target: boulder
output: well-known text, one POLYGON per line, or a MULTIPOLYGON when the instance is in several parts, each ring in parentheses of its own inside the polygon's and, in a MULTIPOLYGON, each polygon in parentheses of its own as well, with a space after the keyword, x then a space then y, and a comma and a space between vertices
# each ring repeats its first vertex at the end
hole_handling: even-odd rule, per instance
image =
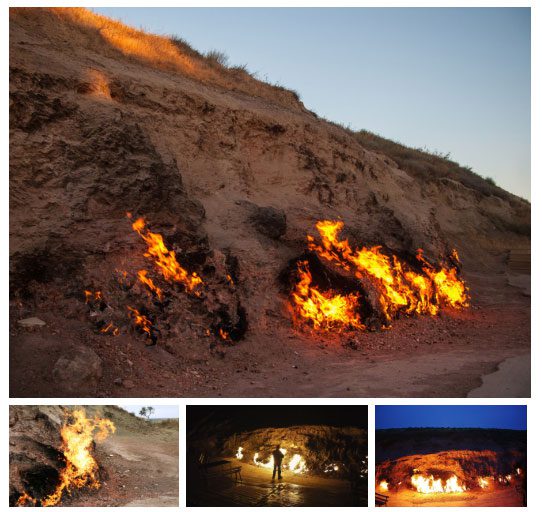
POLYGON ((71 395, 78 396, 82 396, 84 390, 86 390, 94 392, 102 376, 102 364, 101 360, 93 350, 84 346, 76 346, 70 353, 62 355, 55 363, 52 373, 56 385, 71 395))
POLYGON ((278 239, 286 233, 287 224, 286 221, 286 216, 283 210, 272 207, 257 207, 250 219, 257 231, 273 239, 278 239))

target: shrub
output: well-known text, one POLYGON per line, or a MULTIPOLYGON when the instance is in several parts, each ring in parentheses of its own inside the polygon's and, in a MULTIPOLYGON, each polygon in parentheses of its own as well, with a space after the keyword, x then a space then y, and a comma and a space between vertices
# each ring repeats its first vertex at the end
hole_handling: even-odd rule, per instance
POLYGON ((496 182, 495 181, 492 177, 488 176, 484 178, 486 182, 490 183, 491 185, 496 186, 496 182))
POLYGON ((205 57, 210 63, 220 67, 228 67, 229 57, 224 53, 217 50, 213 50, 206 53, 205 57))
POLYGON ((436 151, 430 151, 426 148, 412 148, 408 147, 365 130, 352 133, 362 146, 370 150, 381 153, 395 161, 399 167, 415 178, 428 181, 436 181, 443 178, 453 179, 466 187, 476 191, 481 194, 487 196, 493 195, 505 200, 510 200, 512 195, 499 187, 491 177, 484 178, 473 171, 471 167, 461 165, 451 159, 449 153, 443 153, 436 151))
POLYGON ((184 54, 190 57, 199 59, 203 59, 205 58, 200 52, 195 49, 185 40, 178 36, 174 35, 170 37, 171 42, 184 54))

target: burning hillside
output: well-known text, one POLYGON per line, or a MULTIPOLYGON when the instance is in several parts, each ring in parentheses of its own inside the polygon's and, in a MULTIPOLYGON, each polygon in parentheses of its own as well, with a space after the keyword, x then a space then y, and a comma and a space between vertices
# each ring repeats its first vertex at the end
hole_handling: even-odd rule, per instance
POLYGON ((507 504, 511 500, 521 505, 526 487, 526 434, 522 431, 508 431, 473 429, 406 429, 401 430, 377 431, 376 492, 388 497, 394 506, 423 504, 431 505, 442 499, 456 499, 456 506, 461 506, 460 499, 475 506, 507 504), (413 454, 395 458, 388 458, 394 451, 392 445, 402 439, 404 444, 403 451, 413 454), (439 446, 446 438, 451 446, 456 445, 456 449, 439 452, 439 446), (474 449, 460 449, 470 444, 474 449))
POLYGON ((224 406, 213 409, 209 407, 188 411, 187 426, 187 501, 192 505, 212 506, 224 501, 231 505, 290 506, 338 506, 366 504, 368 462, 366 429, 355 426, 335 426, 329 423, 349 421, 357 425, 366 410, 331 406, 314 407, 274 406, 257 407, 249 406, 224 406), (206 490, 212 482, 215 495, 208 498, 206 490), (299 421, 305 414, 307 425, 299 421), (314 424, 319 419, 327 424, 314 424))
POLYGON ((394 254, 389 255, 378 246, 353 250, 347 240, 340 240, 339 235, 344 226, 344 222, 320 221, 315 224, 321 238, 321 245, 317 244, 312 236, 308 236, 310 255, 297 259, 294 275, 289 277, 295 282, 291 296, 294 320, 303 319, 316 329, 340 332, 346 328, 364 330, 367 326, 384 328, 391 327, 391 320, 401 315, 428 314, 435 315, 444 307, 460 309, 469 305, 466 284, 456 275, 460 259, 454 249, 451 254, 449 266, 436 268, 424 258, 422 249, 417 249, 413 265, 402 261, 394 254), (352 291, 347 296, 333 289, 333 283, 341 282, 352 291), (317 271, 319 281, 332 285, 330 289, 321 292, 314 282, 317 271), (329 269, 326 262, 330 263, 333 269, 329 269))
MULTIPOLYGON (((151 442, 158 452, 165 440, 171 437, 170 427, 163 428, 159 423, 150 425, 115 406, 11 406, 10 414, 10 506, 116 506, 132 502, 138 499, 148 499, 147 504, 172 504, 178 493, 178 483, 175 479, 166 456, 161 453, 160 489, 147 480, 156 478, 155 459, 143 448, 138 449, 131 445, 135 439, 138 444, 151 442), (144 467, 137 461, 145 460, 144 467), (164 497, 156 497, 158 491, 164 497)), ((167 447, 170 457, 177 449, 173 442, 167 447)), ((178 430, 175 426, 175 443, 178 430)), ((170 465, 178 464, 178 459, 170 465)))
MULTIPOLYGON (((361 136, 320 119, 306 109, 291 91, 261 82, 244 72, 217 65, 179 41, 138 31, 83 9, 11 9, 10 16, 10 383, 12 396, 248 396, 465 395, 505 359, 519 357, 516 374, 527 376, 530 334, 529 301, 520 288, 508 284, 528 281, 528 269, 507 266, 513 250, 529 248, 530 205, 458 166, 445 177, 429 173, 422 178, 381 152, 369 150, 361 136)), ((527 395, 524 384, 515 393, 527 395)))
MULTIPOLYGON (((55 506, 60 504, 64 496, 73 494, 75 490, 82 489, 95 490, 101 487, 99 475, 100 468, 93 454, 95 441, 102 441, 116 430, 113 422, 105 418, 87 418, 85 409, 76 409, 72 411, 65 411, 60 428, 61 443, 59 449, 60 468, 57 470, 52 466, 35 467, 24 471, 19 470, 19 477, 24 489, 16 499, 16 506, 55 506), (48 492, 47 487, 52 491, 48 492)), ((22 414, 25 421, 32 420, 22 408, 14 412, 13 421, 20 424, 22 414)), ((51 429, 47 416, 43 415, 38 421, 45 422, 47 429, 51 429)), ((32 456, 27 454, 27 463, 32 460, 32 456)), ((26 456, 21 452, 22 458, 26 456)))
POLYGON ((299 426, 285 428, 268 428, 236 433, 227 437, 215 436, 199 440, 197 436, 191 437, 191 449, 205 452, 210 457, 229 457, 253 465, 273 470, 272 452, 279 446, 284 458, 282 463, 284 470, 293 474, 306 474, 337 478, 348 478, 352 466, 356 465, 366 479, 367 469, 367 445, 366 432, 357 428, 345 428, 322 426, 299 426))

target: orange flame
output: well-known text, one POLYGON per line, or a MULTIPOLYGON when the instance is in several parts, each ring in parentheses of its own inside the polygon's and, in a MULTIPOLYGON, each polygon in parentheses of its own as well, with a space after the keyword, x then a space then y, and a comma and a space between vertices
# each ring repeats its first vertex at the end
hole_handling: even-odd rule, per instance
MULTIPOLYGON (((115 433, 116 427, 110 420, 97 417, 93 419, 87 418, 84 410, 80 409, 70 413, 60 432, 62 440, 62 449, 67 465, 60 471, 60 480, 54 492, 40 501, 40 506, 54 506, 60 502, 64 493, 70 493, 72 489, 86 487, 96 489, 100 487, 98 475, 98 465, 92 454, 94 440, 103 440, 111 433, 115 433)), ((17 506, 22 506, 29 502, 36 504, 37 500, 24 493, 17 501, 17 506)))
POLYGON ((101 291, 95 291, 93 292, 89 290, 84 290, 85 298, 85 303, 89 304, 90 303, 98 302, 102 300, 103 300, 103 295, 101 291))
POLYGON ((162 235, 150 231, 145 225, 145 220, 139 217, 132 225, 133 230, 136 231, 147 244, 147 251, 144 256, 152 259, 154 263, 166 280, 176 282, 182 284, 190 292, 199 295, 197 288, 203 283, 202 279, 194 272, 191 274, 179 264, 174 251, 168 249, 164 242, 162 235))
POLYGON ((161 301, 163 298, 163 293, 161 289, 155 285, 151 278, 146 276, 148 274, 147 270, 139 270, 137 274, 140 282, 147 286, 150 290, 156 294, 157 298, 161 301))
POLYGON ((224 340, 228 340, 229 338, 229 334, 221 328, 220 327, 218 333, 221 339, 222 338, 224 340))
POLYGON ((309 320, 315 329, 342 331, 345 328, 365 329, 361 321, 357 312, 359 296, 355 294, 346 295, 334 294, 330 292, 321 293, 315 286, 312 286, 312 276, 308 267, 308 262, 304 261, 298 263, 298 274, 300 279, 296 286, 292 296, 294 303, 297 307, 297 311, 304 319, 309 320))
POLYGON ((120 333, 119 328, 115 326, 112 322, 109 322, 106 326, 101 329, 100 328, 100 333, 104 334, 108 334, 108 333, 114 336, 118 336, 120 333))
POLYGON ((490 483, 490 477, 479 477, 478 479, 478 483, 480 487, 480 488, 484 489, 488 487, 490 483))
POLYGON ((31 503, 36 506, 37 500, 33 498, 25 492, 18 499, 16 503, 16 506, 21 507, 19 506, 24 506, 28 503, 31 503))
POLYGON ((129 314, 133 319, 136 326, 140 327, 142 331, 146 333, 149 338, 152 338, 151 327, 152 329, 152 322, 144 315, 140 313, 137 309, 127 306, 130 313, 129 314))
MULTIPOLYGON (((339 240, 339 234, 345 224, 341 221, 322 220, 315 224, 321 238, 321 244, 317 244, 312 236, 307 236, 309 249, 314 251, 322 258, 355 275, 359 279, 368 279, 375 287, 378 293, 378 299, 382 314, 389 321, 398 314, 427 314, 434 315, 443 307, 449 306, 454 308, 469 307, 467 288, 458 276, 455 268, 444 268, 436 269, 424 259, 422 249, 418 250, 417 258, 422 264, 422 272, 416 272, 396 257, 384 254, 379 246, 354 250, 350 246, 348 240, 339 240)), ((328 292, 323 294, 311 286, 312 278, 306 261, 297 266, 299 281, 293 294, 293 300, 297 307, 297 313, 303 317, 310 320, 315 328, 337 329, 338 325, 331 325, 325 319, 337 320, 339 325, 357 329, 364 329, 363 324, 355 312, 360 297, 355 294, 346 297, 328 292)), ((457 251, 454 250, 453 257, 458 260, 457 251)))
POLYGON ((128 271, 124 270, 115 269, 116 277, 116 279, 119 285, 126 288, 130 287, 130 283, 128 277, 128 271))

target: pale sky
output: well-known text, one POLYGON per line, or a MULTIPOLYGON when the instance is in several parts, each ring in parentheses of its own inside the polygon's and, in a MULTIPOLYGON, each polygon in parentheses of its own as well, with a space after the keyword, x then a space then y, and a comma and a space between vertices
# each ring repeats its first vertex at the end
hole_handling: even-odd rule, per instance
POLYGON ((530 200, 530 8, 95 8, 94 10, 150 32, 180 36, 202 53, 215 49, 227 54, 232 65, 245 64, 260 77, 298 91, 305 106, 319 115, 357 129, 366 129, 409 146, 450 153, 453 160, 473 168, 479 175, 493 177, 499 186, 530 200))
POLYGON ((178 406, 173 405, 163 405, 144 404, 140 405, 121 405, 120 407, 128 411, 133 413, 138 414, 142 407, 151 405, 155 409, 155 413, 151 417, 151 419, 164 418, 179 418, 179 411, 178 406))

